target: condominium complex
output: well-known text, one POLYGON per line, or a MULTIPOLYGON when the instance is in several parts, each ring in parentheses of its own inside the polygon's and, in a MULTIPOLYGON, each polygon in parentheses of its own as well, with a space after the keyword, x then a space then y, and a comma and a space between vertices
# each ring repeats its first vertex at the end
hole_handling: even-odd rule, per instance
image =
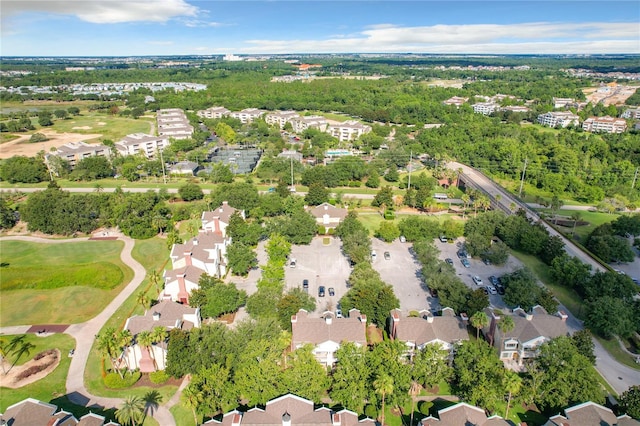
POLYGON ((282 129, 285 125, 288 122, 301 116, 297 112, 293 111, 275 111, 277 112, 267 113, 265 117, 265 121, 270 125, 274 125, 276 124, 282 129))
POLYGON ((170 145, 169 136, 155 136, 142 133, 134 133, 126 136, 115 144, 116 150, 122 155, 134 155, 142 153, 148 158, 155 158, 157 153, 163 150, 170 145))
POLYGON ((577 126, 579 125, 579 118, 577 115, 570 112, 550 112, 538 115, 537 120, 540 124, 550 127, 566 127, 570 125, 577 126))
POLYGON ((443 102, 444 105, 454 105, 459 108, 462 105, 468 101, 468 98, 454 96, 454 97, 448 99, 444 101, 443 102))
POLYGON ((197 115, 202 118, 217 119, 227 116, 232 112, 224 107, 215 106, 207 109, 198 111, 197 115))
POLYGON ((309 128, 315 128, 323 132, 327 131, 328 123, 324 117, 315 115, 305 116, 295 118, 290 121, 292 125, 293 131, 297 133, 301 133, 305 130, 309 128))
POLYGON ((489 115, 491 114, 500 108, 501 107, 497 104, 493 102, 483 102, 472 105, 472 107, 475 113, 480 113, 484 115, 489 115))
POLYGON ((72 169, 74 168, 79 161, 86 158, 96 156, 102 156, 110 158, 111 154, 111 149, 105 145, 99 144, 90 144, 81 141, 79 142, 73 142, 65 144, 57 148, 57 150, 50 152, 47 156, 53 155, 67 161, 72 169))
POLYGON ((329 125, 327 131, 333 136, 337 138, 342 142, 351 141, 356 139, 362 135, 371 132, 371 127, 367 125, 364 125, 354 120, 341 123, 333 124, 329 125))
POLYGON ((632 119, 640 119, 640 108, 637 108, 633 109, 628 109, 624 111, 621 115, 621 118, 632 119))
POLYGON ((194 130, 186 116, 183 110, 175 108, 171 109, 162 109, 157 112, 157 127, 159 136, 164 136, 171 137, 175 139, 184 139, 191 138, 194 130))
POLYGON ((265 111, 255 108, 247 108, 240 111, 235 112, 231 112, 229 115, 233 118, 239 119, 243 124, 249 123, 261 117, 265 114, 265 111))
POLYGON ((627 124, 625 120, 621 118, 615 118, 608 116, 602 117, 591 117, 585 120, 582 126, 583 130, 590 132, 615 133, 623 133, 627 128, 627 124))

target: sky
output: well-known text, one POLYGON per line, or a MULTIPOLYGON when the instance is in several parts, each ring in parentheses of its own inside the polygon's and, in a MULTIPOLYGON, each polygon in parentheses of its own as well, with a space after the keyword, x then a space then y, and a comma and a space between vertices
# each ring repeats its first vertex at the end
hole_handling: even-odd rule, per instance
POLYGON ((403 53, 468 54, 640 54, 640 4, 637 0, 592 2, 579 0, 495 1, 432 1, 428 0, 394 1, 341 0, 337 1, 273 0, 269 1, 115 0, 0 0, 0 56, 113 56, 313 53, 403 53))

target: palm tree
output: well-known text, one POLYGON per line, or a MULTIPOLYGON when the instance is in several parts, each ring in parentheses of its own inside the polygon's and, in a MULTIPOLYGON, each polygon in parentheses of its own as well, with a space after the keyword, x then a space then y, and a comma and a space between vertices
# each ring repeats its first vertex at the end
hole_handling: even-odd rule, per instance
POLYGON ((20 335, 13 337, 8 344, 4 339, 0 339, 0 363, 2 366, 3 374, 7 374, 9 372, 5 370, 5 361, 9 356, 9 354, 13 353, 16 347, 24 342, 26 335, 20 335))
POLYGON ((514 322, 512 317, 508 315, 503 315, 499 322, 498 322, 497 326, 501 333, 500 353, 503 349, 503 345, 505 337, 505 334, 512 330, 515 326, 514 322))
MULTIPOLYGON (((158 326, 153 328, 151 334, 152 342, 156 344, 158 344, 164 342, 167 338, 168 334, 166 328, 161 326, 158 326)), ((157 361, 155 358, 155 354, 154 357, 154 362, 156 370, 158 369, 157 361)))
POLYGON ((463 200, 463 217, 465 216, 466 210, 471 202, 471 199, 469 195, 469 194, 464 193, 461 197, 462 202, 463 200))
POLYGON ((489 322, 489 318, 483 311, 479 311, 477 312, 471 316, 470 321, 473 327, 476 328, 477 332, 476 338, 479 339, 479 330, 487 326, 489 322))
POLYGON ((153 269, 149 271, 149 277, 150 281, 155 287, 157 293, 159 294, 160 292, 159 286, 160 280, 160 275, 158 271, 154 269, 153 269))
POLYGON ((191 409, 194 417, 194 422, 197 426, 198 420, 196 413, 197 408, 203 400, 203 395, 201 391, 192 383, 183 390, 181 397, 180 396, 183 405, 187 408, 191 409))
POLYGON ((382 374, 377 377, 373 384, 376 393, 380 394, 382 399, 381 401, 382 403, 381 408, 382 408, 380 417, 381 419, 381 425, 384 425, 385 411, 385 399, 387 394, 393 393, 394 389, 394 381, 392 377, 386 374, 382 374))
POLYGON ((152 417, 162 401, 162 396, 159 392, 155 390, 151 390, 143 396, 144 408, 143 414, 145 419, 149 412, 152 417))
POLYGON ((141 422, 143 413, 144 405, 144 401, 140 397, 132 395, 127 397, 123 402, 121 407, 115 411, 115 415, 116 419, 123 425, 128 425, 130 424, 134 426, 139 422, 141 422))
POLYGON ((141 305, 145 310, 148 308, 150 300, 143 290, 137 293, 136 298, 136 303, 141 305))
MULTIPOLYGON (((121 358, 123 358, 126 364, 129 371, 132 372, 131 366, 128 363, 128 358, 126 355, 126 351, 132 343, 133 337, 130 331, 125 328, 117 333, 117 337, 116 337, 118 344, 119 348, 122 350, 121 354, 121 358)), ((134 353, 134 360, 135 358, 135 351, 134 353)))
POLYGON ((575 234, 575 229, 578 221, 581 220, 582 215, 580 212, 576 211, 571 214, 571 219, 572 219, 574 223, 573 222, 572 236, 576 235, 575 234))
POLYGON ((158 231, 158 233, 162 235, 163 231, 167 226, 168 222, 166 218, 164 216, 160 215, 155 215, 152 219, 152 224, 158 231))
POLYGON ((503 383, 508 393, 508 399, 506 407, 505 416, 505 420, 509 419, 508 418, 508 413, 512 396, 519 393, 522 385, 522 379, 515 372, 510 370, 506 370, 505 375, 503 379, 503 383))
POLYGON ((104 332, 99 335, 97 340, 98 344, 97 348, 102 352, 102 355, 108 357, 111 363, 113 370, 118 372, 121 378, 123 377, 122 373, 116 366, 116 358, 117 360, 119 346, 116 337, 116 333, 115 328, 109 327, 104 330, 104 332))
POLYGON ((147 350, 153 362, 155 368, 155 361, 153 357, 153 351, 152 347, 153 339, 152 335, 150 331, 144 330, 137 334, 136 339, 139 345, 147 350))

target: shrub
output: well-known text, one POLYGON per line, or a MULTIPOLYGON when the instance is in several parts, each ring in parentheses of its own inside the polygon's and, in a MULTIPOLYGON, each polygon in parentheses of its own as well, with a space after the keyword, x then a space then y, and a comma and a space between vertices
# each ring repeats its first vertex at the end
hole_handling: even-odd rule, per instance
POLYGON ((164 370, 158 370, 160 371, 156 371, 149 374, 149 378, 152 383, 157 384, 162 384, 166 382, 170 377, 164 370))
POLYGON ((430 408, 435 404, 431 401, 421 401, 419 405, 419 409, 420 413, 426 416, 430 415, 429 414, 430 408))
POLYGON ((49 138, 45 135, 41 133, 34 133, 30 138, 30 142, 34 143, 37 142, 43 142, 49 140, 49 138))
MULTIPOLYGON (((34 356, 33 360, 37 361, 49 355, 56 354, 56 350, 54 349, 51 349, 41 352, 34 356)), ((55 358, 54 356, 54 359, 57 358, 57 354, 55 358)))
POLYGON ((371 404, 370 404, 366 406, 365 407, 364 413, 367 417, 375 419, 377 416, 377 410, 375 406, 371 404))
POLYGON ((140 379, 141 375, 142 374, 138 371, 131 374, 125 374, 123 378, 120 377, 118 373, 113 372, 106 375, 104 379, 104 383, 108 388, 115 389, 119 389, 131 387, 134 384, 140 379))
POLYGON ((46 369, 56 362, 57 355, 49 362, 38 365, 32 366, 23 371, 16 377, 16 381, 19 381, 25 379, 46 369))

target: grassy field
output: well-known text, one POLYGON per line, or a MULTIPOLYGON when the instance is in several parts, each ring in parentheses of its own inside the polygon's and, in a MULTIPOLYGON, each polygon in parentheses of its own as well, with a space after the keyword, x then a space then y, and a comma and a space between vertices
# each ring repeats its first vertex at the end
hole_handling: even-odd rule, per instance
MULTIPOLYGON (((4 412, 7 407, 26 398, 31 397, 47 402, 66 394, 65 385, 66 378, 70 363, 70 359, 67 355, 70 349, 75 347, 75 340, 66 334, 57 334, 46 337, 38 337, 32 334, 27 334, 24 340, 37 346, 31 351, 29 355, 22 358, 19 363, 19 365, 31 359, 37 354, 48 349, 56 348, 60 350, 61 354, 61 361, 54 371, 44 378, 36 382, 17 389, 0 388, 0 412, 4 412)), ((15 336, 2 336, 3 339, 10 340, 15 336)))
POLYGON ((128 134, 141 132, 144 133, 149 133, 151 128, 151 120, 145 118, 135 119, 120 117, 98 112, 90 112, 84 109, 79 116, 72 116, 63 120, 54 120, 54 124, 50 128, 59 132, 86 134, 91 134, 100 133, 104 136, 100 139, 109 139, 115 142, 128 134))
POLYGON ((0 249, 3 254, 1 288, 4 296, 0 300, 0 322, 3 326, 27 324, 50 323, 74 323, 86 321, 99 313, 132 277, 132 272, 119 258, 124 243, 117 241, 86 241, 55 245, 17 241, 1 241, 0 249), (98 263, 93 259, 101 259, 98 263))
MULTIPOLYGON (((584 243, 589 234, 597 227, 603 224, 612 222, 617 219, 620 215, 600 212, 595 212, 579 210, 560 210, 558 213, 559 216, 565 216, 570 218, 572 214, 577 213, 581 216, 579 220, 589 222, 589 225, 580 226, 576 226, 575 231, 576 239, 580 242, 584 243)), ((574 227, 565 227, 557 226, 567 235, 571 235, 574 227)), ((539 211, 551 214, 550 209, 541 209, 539 211)))
POLYGON ((17 139, 19 136, 15 134, 1 133, 0 134, 0 144, 11 141, 12 140, 17 139))
MULTIPOLYGON (((180 403, 176 404, 178 405, 173 406, 170 410, 175 420, 177 425, 184 426, 195 426, 193 414, 190 409, 186 408, 180 403)), ((197 414, 200 423, 203 419, 201 415, 197 414)))

